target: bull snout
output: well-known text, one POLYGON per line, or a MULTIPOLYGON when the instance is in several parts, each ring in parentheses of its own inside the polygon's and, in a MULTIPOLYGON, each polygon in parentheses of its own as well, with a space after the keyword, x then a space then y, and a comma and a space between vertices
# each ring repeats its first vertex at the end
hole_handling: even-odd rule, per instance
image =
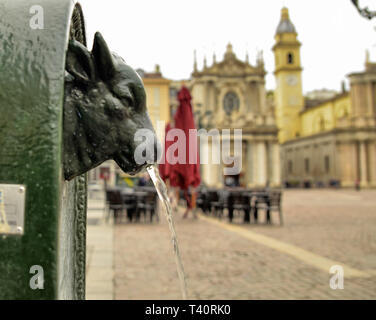
POLYGON ((160 159, 162 155, 162 146, 158 138, 151 122, 148 114, 146 113, 142 118, 142 129, 136 132, 134 140, 138 142, 135 152, 134 156, 135 162, 141 166, 141 169, 148 165, 157 163, 160 159))
POLYGON ((149 143, 146 145, 145 154, 144 152, 145 157, 141 162, 140 164, 143 168, 148 165, 157 163, 161 156, 161 152, 162 148, 160 143, 159 140, 155 134, 154 136, 154 142, 149 143))
POLYGON ((114 156, 114 160, 125 173, 128 173, 133 175, 138 173, 142 170, 149 165, 157 163, 160 158, 162 154, 162 148, 160 143, 154 131, 143 131, 144 132, 148 132, 146 136, 145 134, 141 140, 139 136, 135 136, 135 142, 130 148, 126 148, 118 153, 114 156))

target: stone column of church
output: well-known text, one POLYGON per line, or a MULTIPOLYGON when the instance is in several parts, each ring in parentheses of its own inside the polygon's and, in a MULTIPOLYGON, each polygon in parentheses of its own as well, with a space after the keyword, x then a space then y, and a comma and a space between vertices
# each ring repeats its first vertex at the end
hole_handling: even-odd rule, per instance
POLYGON ((369 158, 369 162, 368 162, 370 165, 369 170, 370 168, 370 186, 375 187, 376 187, 376 147, 376 143, 370 143, 369 146, 368 150, 369 158))
POLYGON ((209 179, 208 185, 212 187, 217 187, 220 181, 219 180, 219 175, 218 177, 219 171, 219 165, 215 164, 212 164, 208 166, 207 167, 209 179))
POLYGON ((281 182, 281 176, 280 178, 281 173, 280 162, 280 148, 278 143, 276 143, 272 145, 272 176, 272 186, 280 186, 281 182))
POLYGON ((265 186, 266 184, 266 146, 264 142, 257 142, 257 159, 258 157, 257 166, 257 185, 260 186, 265 186))
POLYGON ((216 187, 222 186, 221 185, 223 180, 221 175, 223 172, 221 164, 221 154, 216 154, 221 151, 217 150, 213 150, 213 143, 211 142, 209 151, 210 153, 209 158, 211 162, 210 162, 209 166, 210 174, 211 186, 216 187))
POLYGON ((258 173, 258 155, 257 142, 253 142, 255 141, 251 142, 252 158, 252 185, 253 187, 257 185, 258 173))
POLYGON ((210 140, 206 143, 203 138, 200 142, 200 159, 202 170, 201 168, 202 175, 202 179, 208 186, 213 187, 217 186, 220 181, 218 176, 219 174, 219 164, 216 164, 212 154, 212 143, 210 140))
POLYGON ((216 187, 223 187, 224 185, 224 165, 222 164, 220 165, 216 165, 216 187))
POLYGON ((350 173, 351 178, 352 182, 353 183, 360 178, 359 174, 360 170, 358 170, 360 165, 359 163, 358 152, 358 146, 356 141, 352 141, 349 145, 349 149, 347 151, 347 157, 349 160, 348 162, 345 158, 347 169, 350 173))
MULTIPOLYGON (((241 158, 240 159, 240 178, 239 183, 240 181, 241 185, 247 186, 247 174, 248 170, 247 151, 247 140, 245 139, 242 140, 241 156, 238 156, 237 159, 241 158)), ((237 155, 237 152, 235 151, 233 155, 237 155)), ((235 145, 234 144, 234 149, 235 149, 235 145)))
POLYGON ((247 187, 252 187, 254 183, 254 173, 253 168, 254 164, 253 149, 253 145, 251 141, 247 141, 246 158, 246 183, 245 183, 247 187))
POLYGON ((365 141, 360 141, 359 145, 359 149, 360 155, 359 154, 360 166, 360 182, 361 186, 366 186, 368 185, 367 178, 367 164, 366 149, 366 145, 365 141))
POLYGON ((342 156, 341 151, 341 142, 336 140, 334 152, 335 156, 335 160, 334 161, 336 169, 335 174, 335 179, 337 179, 341 181, 342 184, 343 179, 342 170, 343 172, 341 160, 342 156))
POLYGON ((202 180, 205 184, 210 185, 210 166, 209 162, 208 151, 209 147, 207 143, 205 143, 203 139, 201 140, 200 138, 200 160, 201 164, 200 165, 202 177, 202 180))
POLYGON ((357 178, 357 151, 356 144, 353 140, 352 142, 341 142, 338 146, 340 151, 338 155, 340 159, 341 171, 341 185, 344 187, 353 187, 354 183, 357 178))

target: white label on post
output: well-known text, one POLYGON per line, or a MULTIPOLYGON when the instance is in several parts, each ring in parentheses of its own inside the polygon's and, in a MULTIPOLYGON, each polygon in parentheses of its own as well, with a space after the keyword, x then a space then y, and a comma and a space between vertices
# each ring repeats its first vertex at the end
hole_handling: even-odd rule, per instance
POLYGON ((14 235, 23 235, 24 231, 24 223, 25 203, 25 199, 26 189, 24 185, 8 184, 0 184, 0 234, 7 235, 5 234, 14 235))

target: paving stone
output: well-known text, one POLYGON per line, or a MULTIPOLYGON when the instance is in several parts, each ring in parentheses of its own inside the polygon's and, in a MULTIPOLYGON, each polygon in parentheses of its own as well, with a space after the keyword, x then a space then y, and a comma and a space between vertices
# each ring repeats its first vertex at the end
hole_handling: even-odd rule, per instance
MULTIPOLYGON (((178 237, 187 279, 189 298, 194 299, 376 299, 376 190, 366 190, 358 192, 350 190, 285 190, 283 197, 284 227, 278 227, 278 214, 272 214, 276 224, 271 226, 261 225, 241 225, 239 216, 235 223, 243 228, 296 246, 316 254, 342 263, 359 270, 370 270, 370 277, 344 279, 344 290, 332 290, 329 285, 330 274, 289 255, 250 240, 235 233, 199 219, 181 219, 182 212, 177 213, 175 217, 178 237)), ((180 299, 181 296, 168 227, 161 216, 160 224, 127 224, 115 226, 114 245, 114 298, 119 299, 180 299)))
POLYGON ((86 265, 86 300, 112 300, 114 296, 114 256, 113 242, 114 239, 113 226, 111 219, 107 224, 104 219, 97 217, 103 217, 103 214, 97 209, 100 204, 98 200, 89 199, 88 204, 88 219, 98 219, 98 223, 94 224, 88 224, 87 229, 87 242, 86 265))

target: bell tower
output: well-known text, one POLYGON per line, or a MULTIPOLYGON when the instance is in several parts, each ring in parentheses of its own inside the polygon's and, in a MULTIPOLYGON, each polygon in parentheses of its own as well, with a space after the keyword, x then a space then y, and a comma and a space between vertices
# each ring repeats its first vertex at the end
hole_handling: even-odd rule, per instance
POLYGON ((302 70, 300 58, 300 48, 301 44, 297 39, 297 32, 289 17, 288 9, 284 7, 281 11, 281 19, 277 28, 275 36, 275 44, 272 49, 275 57, 275 70, 274 72, 276 80, 275 100, 276 112, 276 119, 279 132, 278 138, 281 143, 299 136, 300 132, 299 113, 302 109, 304 105, 304 99, 302 91, 302 80, 301 76, 302 70))

